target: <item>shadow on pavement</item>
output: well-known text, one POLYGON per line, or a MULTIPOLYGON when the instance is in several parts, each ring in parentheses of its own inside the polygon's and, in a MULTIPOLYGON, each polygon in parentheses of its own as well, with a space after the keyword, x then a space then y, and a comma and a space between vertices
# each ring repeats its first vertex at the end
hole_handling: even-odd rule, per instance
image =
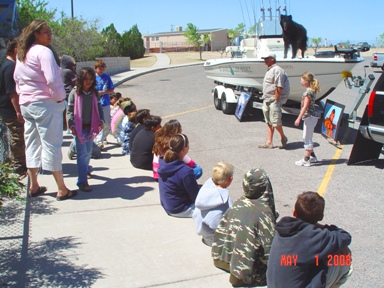
POLYGON ((152 186, 147 186, 143 183, 150 182, 154 182, 153 177, 145 176, 138 176, 122 178, 116 178, 112 179, 101 176, 97 174, 97 169, 96 167, 92 173, 93 179, 106 181, 102 184, 93 184, 92 186, 93 190, 92 193, 81 193, 79 199, 90 199, 88 198, 96 199, 117 198, 121 198, 127 200, 134 200, 142 197, 145 193, 156 190, 152 186), (84 195, 84 198, 81 196, 84 195))
POLYGON ((58 209, 50 207, 46 201, 39 197, 38 201, 33 201, 33 206, 29 197, 25 203, 11 202, 7 203, 1 213, 0 225, 1 229, 0 240, 0 283, 1 287, 89 287, 99 279, 104 276, 98 269, 75 265, 69 260, 77 256, 70 250, 78 249, 81 244, 73 237, 63 237, 56 239, 48 239, 34 243, 29 243, 30 225, 30 217, 31 213, 38 214, 53 214, 58 209))
POLYGON ((81 243, 76 242, 76 239, 72 237, 63 237, 56 239, 49 239, 36 243, 31 243, 28 248, 27 255, 20 254, 20 248, 13 248, 3 249, 0 266, 2 283, 2 287, 89 287, 99 279, 103 277, 103 274, 95 268, 88 268, 75 265, 68 259, 75 256, 68 257, 68 251, 79 247, 81 243))

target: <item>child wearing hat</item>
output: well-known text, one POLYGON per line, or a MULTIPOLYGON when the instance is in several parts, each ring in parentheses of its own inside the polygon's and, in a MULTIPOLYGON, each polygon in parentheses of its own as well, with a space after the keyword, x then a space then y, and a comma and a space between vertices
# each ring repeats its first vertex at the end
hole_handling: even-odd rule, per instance
POLYGON ((234 287, 251 285, 258 286, 266 286, 266 275, 268 256, 275 230, 276 221, 274 200, 272 187, 267 173, 262 169, 256 168, 252 168, 244 175, 243 184, 243 189, 244 195, 234 202, 225 213, 214 233, 211 254, 216 267, 230 273, 229 281, 234 287))

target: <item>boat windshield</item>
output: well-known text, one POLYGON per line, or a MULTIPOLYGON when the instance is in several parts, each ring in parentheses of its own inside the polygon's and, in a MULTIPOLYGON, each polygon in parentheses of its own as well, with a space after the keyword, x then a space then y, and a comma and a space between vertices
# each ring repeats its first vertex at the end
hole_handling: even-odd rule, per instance
POLYGON ((279 17, 266 17, 264 20, 262 17, 256 25, 256 31, 257 35, 259 38, 268 37, 282 37, 282 29, 280 25, 280 22, 279 17))

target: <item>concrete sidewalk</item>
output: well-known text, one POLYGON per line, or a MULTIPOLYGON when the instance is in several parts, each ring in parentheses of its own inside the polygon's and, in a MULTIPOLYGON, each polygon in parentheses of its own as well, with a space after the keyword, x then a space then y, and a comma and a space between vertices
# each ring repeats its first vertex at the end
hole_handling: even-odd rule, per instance
MULTIPOLYGON (((47 187, 48 191, 42 196, 27 199, 22 232, 22 242, 19 249, 9 246, 2 250, 0 276, 2 286, 13 287, 167 287, 171 288, 196 287, 230 287, 228 274, 214 268, 210 255, 210 248, 204 245, 195 231, 193 220, 169 217, 160 205, 157 182, 152 178, 152 172, 136 169, 131 166, 128 156, 121 155, 121 147, 113 143, 106 146, 101 159, 91 160, 93 178, 88 181, 94 190, 90 193, 79 191, 76 197, 60 202, 55 200, 57 188, 52 175, 46 172, 39 176, 39 183, 47 187)), ((63 168, 65 182, 70 189, 76 189, 77 169, 75 160, 69 160, 67 153, 72 137, 64 134, 63 153, 63 168)), ((111 76, 116 85, 141 74, 149 73, 153 69, 138 69, 111 76)), ((167 59, 161 55, 155 69, 163 69, 167 59)), ((113 141, 113 137, 109 137, 109 141, 113 141)))
MULTIPOLYGON (((158 71, 170 68, 195 65, 201 65, 204 63, 203 61, 199 62, 176 65, 170 65, 170 59, 166 54, 160 53, 154 53, 152 54, 156 56, 156 61, 154 65, 152 67, 148 68, 132 68, 131 70, 121 73, 113 75, 111 75, 111 78, 115 86, 116 87, 120 85, 126 81, 139 76, 158 71)), ((105 72, 108 73, 108 71, 105 72)))

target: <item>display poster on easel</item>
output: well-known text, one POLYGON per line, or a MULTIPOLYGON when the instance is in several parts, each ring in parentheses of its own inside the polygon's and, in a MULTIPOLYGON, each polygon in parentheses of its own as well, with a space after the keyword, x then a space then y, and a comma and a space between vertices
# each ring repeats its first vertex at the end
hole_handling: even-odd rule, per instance
POLYGON ((241 122, 245 110, 249 100, 250 99, 250 95, 244 92, 243 91, 240 95, 235 112, 235 115, 237 119, 241 122))
POLYGON ((343 105, 327 99, 324 109, 323 117, 322 122, 322 127, 321 131, 322 135, 326 138, 330 138, 337 142, 338 138, 338 133, 340 128, 342 116, 344 111, 345 106, 343 105))

